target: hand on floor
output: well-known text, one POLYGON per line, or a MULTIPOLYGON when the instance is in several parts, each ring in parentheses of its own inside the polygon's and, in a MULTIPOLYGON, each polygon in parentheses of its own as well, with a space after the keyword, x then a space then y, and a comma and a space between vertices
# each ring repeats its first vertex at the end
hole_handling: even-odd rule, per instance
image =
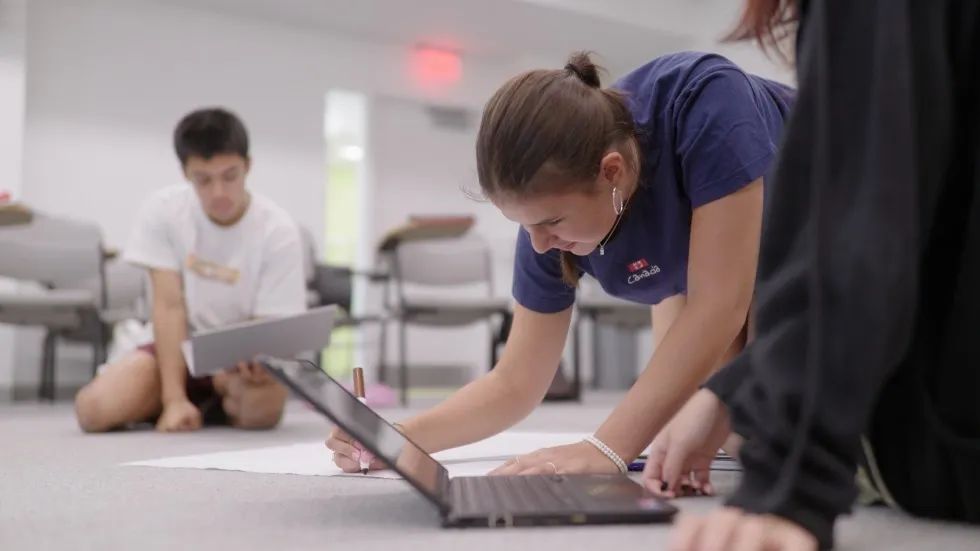
POLYGON ((728 412, 725 406, 713 392, 703 389, 695 393, 653 441, 643 475, 645 486, 653 493, 663 497, 672 498, 682 495, 703 493, 711 496, 715 491, 710 482, 710 468, 719 448, 730 434, 728 412))
POLYGON ((164 404, 162 413, 159 418, 156 425, 157 430, 163 432, 180 432, 198 430, 202 425, 202 419, 201 412, 188 399, 177 400, 164 404))
POLYGON ((682 515, 675 523, 669 548, 672 551, 690 551, 722 549, 729 549, 741 551, 817 551, 817 539, 809 532, 793 522, 777 516, 749 514, 740 509, 727 507, 718 510, 706 516, 692 516, 682 515))
POLYGON ((578 443, 542 449, 529 454, 513 458, 490 473, 490 475, 538 475, 561 474, 594 473, 619 473, 617 466, 592 444, 583 441, 578 443))

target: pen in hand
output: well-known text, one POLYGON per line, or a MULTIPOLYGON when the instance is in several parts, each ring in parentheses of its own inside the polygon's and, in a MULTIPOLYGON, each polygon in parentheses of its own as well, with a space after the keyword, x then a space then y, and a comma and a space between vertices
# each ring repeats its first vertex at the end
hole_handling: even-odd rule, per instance
MULTIPOLYGON (((363 370, 360 366, 353 369, 353 378, 354 394, 360 402, 366 404, 365 386, 364 381, 363 370)), ((364 459, 364 451, 358 445, 358 456, 360 464, 361 473, 366 475, 370 467, 370 461, 364 459)))

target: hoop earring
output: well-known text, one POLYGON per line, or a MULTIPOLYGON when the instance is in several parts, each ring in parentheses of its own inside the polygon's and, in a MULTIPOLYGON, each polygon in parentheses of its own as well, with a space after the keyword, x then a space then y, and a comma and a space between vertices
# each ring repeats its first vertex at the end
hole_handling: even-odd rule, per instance
POLYGON ((612 190, 612 200, 615 214, 618 216, 623 213, 624 207, 624 202, 621 195, 618 190, 618 187, 614 186, 612 190))

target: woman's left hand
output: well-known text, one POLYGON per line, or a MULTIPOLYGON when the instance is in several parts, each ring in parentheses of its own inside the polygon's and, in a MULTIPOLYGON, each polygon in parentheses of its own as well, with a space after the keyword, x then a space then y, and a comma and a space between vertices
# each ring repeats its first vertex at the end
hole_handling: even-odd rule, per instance
POLYGON ((816 551, 818 547, 816 538, 809 532, 797 524, 778 516, 751 514, 737 508, 725 507, 705 516, 681 516, 675 523, 669 548, 673 551, 694 551, 704 549, 734 549, 748 551, 816 551))
POLYGON ((542 449, 531 453, 513 458, 490 473, 490 475, 532 475, 598 473, 619 473, 618 467, 594 446, 587 442, 583 441, 578 443, 542 449))

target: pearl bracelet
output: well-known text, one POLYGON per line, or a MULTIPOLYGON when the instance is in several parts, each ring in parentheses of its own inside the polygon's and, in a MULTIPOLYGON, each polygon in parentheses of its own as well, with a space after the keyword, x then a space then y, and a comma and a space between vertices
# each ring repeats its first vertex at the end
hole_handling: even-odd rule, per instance
POLYGON ((584 440, 594 446, 613 462, 622 474, 626 474, 628 471, 627 465, 623 459, 603 442, 593 435, 589 435, 584 440))

